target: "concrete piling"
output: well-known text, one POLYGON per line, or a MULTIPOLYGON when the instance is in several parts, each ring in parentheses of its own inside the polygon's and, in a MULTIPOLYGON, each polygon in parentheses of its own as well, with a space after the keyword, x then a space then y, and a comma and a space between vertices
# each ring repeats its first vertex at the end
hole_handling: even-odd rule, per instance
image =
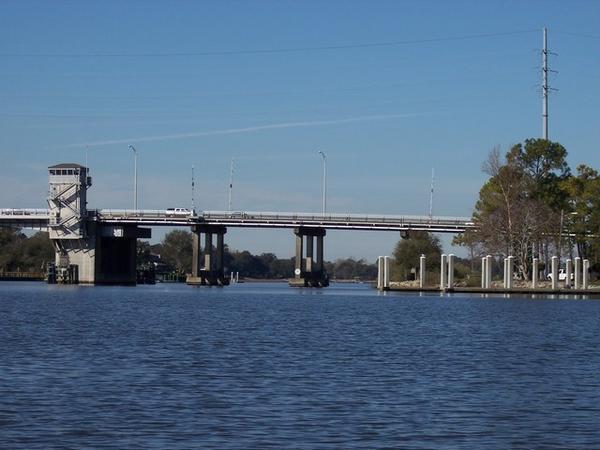
POLYGON ((451 290, 454 286, 454 265, 455 255, 453 254, 449 254, 448 257, 448 263, 447 288, 451 290))
POLYGON ((581 259, 580 257, 576 257, 574 263, 575 261, 574 268, 574 288, 576 289, 580 289, 581 287, 581 259))
POLYGON ((508 287, 508 257, 504 258, 504 267, 503 265, 504 270, 503 279, 503 286, 506 290, 508 287))
POLYGON ((383 285, 384 289, 389 289, 390 285, 391 274, 390 267, 390 257, 388 256, 384 256, 384 266, 383 285))
POLYGON ((538 285, 539 269, 539 259, 537 258, 533 258, 532 271, 532 289, 536 289, 538 285))
POLYGON ((482 257, 481 260, 481 287, 482 289, 486 288, 486 272, 487 274, 486 267, 487 259, 486 257, 482 257))
POLYGON ((509 256, 507 259, 507 289, 511 289, 513 288, 513 284, 514 276, 513 277, 514 269, 514 256, 509 256))
POLYGON ((552 286, 552 290, 554 290, 558 289, 558 267, 559 263, 558 258, 557 256, 553 256, 551 260, 552 286))
POLYGON ((446 288, 447 284, 447 255, 442 253, 441 257, 440 278, 440 290, 444 290, 446 288))
POLYGON ((582 288, 585 290, 589 289, 588 288, 589 280, 589 260, 584 258, 583 263, 583 267, 582 274, 583 284, 582 288))
POLYGON ((571 286, 571 281, 573 270, 572 261, 569 257, 566 261, 566 273, 565 288, 570 288, 571 286))
POLYGON ((426 263, 426 257, 423 253, 419 259, 419 287, 422 288, 425 286, 426 263))
POLYGON ((492 256, 487 254, 486 259, 486 284, 485 288, 487 289, 491 289, 492 273, 492 256))

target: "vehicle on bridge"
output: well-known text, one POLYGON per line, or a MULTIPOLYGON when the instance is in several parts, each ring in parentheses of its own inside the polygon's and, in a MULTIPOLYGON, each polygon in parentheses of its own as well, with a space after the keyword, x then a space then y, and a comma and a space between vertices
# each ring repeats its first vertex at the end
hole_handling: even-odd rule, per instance
POLYGON ((185 217, 192 216, 194 215, 193 211, 192 211, 187 208, 176 207, 174 208, 167 208, 166 213, 167 217, 185 217))

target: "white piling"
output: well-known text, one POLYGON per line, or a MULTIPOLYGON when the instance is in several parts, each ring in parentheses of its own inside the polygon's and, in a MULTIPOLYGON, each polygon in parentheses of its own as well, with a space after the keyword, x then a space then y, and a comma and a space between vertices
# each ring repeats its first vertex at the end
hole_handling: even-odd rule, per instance
POLYGON ((492 274, 492 256, 487 254, 486 259, 486 288, 489 289, 491 288, 492 274))
POLYGON ((378 269, 377 284, 377 289, 382 291, 383 287, 383 275, 384 271, 383 262, 383 256, 379 256, 377 260, 378 269))
POLYGON ((566 273, 565 288, 570 288, 571 286, 571 281, 573 270, 572 260, 569 257, 566 261, 566 273))
POLYGON ((486 288, 486 261, 487 261, 486 257, 482 257, 481 260, 481 288, 484 289, 486 288))
POLYGON ((581 287, 581 260, 580 256, 575 258, 574 271, 574 288, 576 289, 580 289, 581 287))
POLYGON ((440 289, 443 290, 446 288, 447 284, 447 255, 442 253, 441 257, 440 278, 440 289))
POLYGON ((390 257, 388 256, 384 256, 384 268, 383 285, 384 289, 389 289, 390 285, 390 257))
POLYGON ((423 253, 420 257, 419 262, 420 263, 419 267, 419 286, 420 288, 424 288, 425 284, 426 264, 426 257, 423 253))
POLYGON ((558 258, 557 256, 553 256, 551 261, 552 277, 552 290, 556 290, 558 287, 558 258))
POLYGON ((585 290, 589 289, 588 288, 589 280, 589 260, 584 258, 583 263, 583 267, 582 274, 583 284, 582 288, 585 290))
POLYGON ((504 266, 503 285, 504 289, 508 289, 508 257, 507 257, 505 258, 504 259, 504 266))
POLYGON ((532 288, 535 289, 538 287, 539 267, 539 259, 537 258, 533 258, 532 271, 532 288))
POLYGON ((448 289, 452 289, 454 285, 454 263, 455 255, 453 254, 449 254, 448 257, 448 269, 447 284, 448 289))
POLYGON ((507 288, 512 290, 513 286, 514 275, 513 277, 514 270, 514 256, 509 256, 507 259, 507 288))

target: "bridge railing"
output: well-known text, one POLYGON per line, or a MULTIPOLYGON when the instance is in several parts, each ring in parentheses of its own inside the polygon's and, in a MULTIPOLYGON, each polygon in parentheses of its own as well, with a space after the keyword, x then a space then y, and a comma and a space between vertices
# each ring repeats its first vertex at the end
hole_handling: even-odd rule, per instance
POLYGON ((0 216, 21 217, 29 217, 31 216, 36 217, 45 216, 49 216, 49 211, 46 209, 21 208, 20 208, 5 208, 0 210, 0 216))

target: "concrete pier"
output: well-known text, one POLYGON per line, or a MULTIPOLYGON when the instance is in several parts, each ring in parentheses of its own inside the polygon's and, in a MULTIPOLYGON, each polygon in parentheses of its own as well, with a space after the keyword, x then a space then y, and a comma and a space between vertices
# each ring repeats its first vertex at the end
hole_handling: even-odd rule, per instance
POLYGON ((454 286, 454 265, 455 255, 453 254, 449 254, 448 256, 447 271, 447 285, 446 287, 451 290, 454 286))
POLYGON ((481 260, 481 287, 482 289, 486 288, 486 276, 487 272, 486 267, 487 261, 486 257, 482 257, 481 260))
POLYGON ((491 288, 492 276, 492 269, 493 259, 491 255, 487 255, 486 258, 486 283, 485 287, 486 289, 490 289, 491 288))
POLYGON ((583 262, 582 279, 583 279, 582 288, 586 291, 589 287, 589 260, 584 258, 583 262))
POLYGON ((558 268, 559 263, 558 258, 557 256, 553 256, 551 260, 552 285, 552 289, 555 290, 558 288, 558 280, 559 266, 558 268))
POLYGON ((572 284, 571 277, 572 279, 573 270, 572 261, 570 258, 566 260, 566 273, 565 288, 570 288, 572 284))
POLYGON ((192 285, 224 286, 229 284, 230 280, 225 274, 224 267, 224 236, 227 232, 226 227, 215 225, 197 225, 192 227, 193 241, 192 271, 186 280, 187 284, 192 285), (213 244, 213 235, 216 239, 216 245, 213 244), (204 246, 202 246, 202 237, 204 234, 204 246))
POLYGON ((323 244, 326 231, 324 228, 300 227, 293 230, 296 237, 296 248, 294 278, 290 280, 289 285, 295 287, 324 287, 329 285, 329 279, 325 269, 323 244), (314 256, 314 244, 316 240, 316 259, 314 256))
POLYGON ((574 268, 574 288, 576 289, 580 289, 581 287, 581 272, 582 274, 581 265, 581 259, 580 257, 576 257, 574 263, 575 261, 574 268))
POLYGON ((533 258, 532 269, 532 289, 536 289, 538 285, 539 271, 539 259, 537 258, 533 258))
POLYGON ((447 257, 446 253, 441 255, 440 276, 440 289, 442 290, 446 289, 447 285, 447 257))
POLYGON ((509 256, 507 259, 507 283, 506 285, 508 290, 513 288, 514 280, 514 256, 509 256))
POLYGON ((419 285, 422 289, 425 285, 426 279, 426 255, 422 254, 419 259, 419 285))

